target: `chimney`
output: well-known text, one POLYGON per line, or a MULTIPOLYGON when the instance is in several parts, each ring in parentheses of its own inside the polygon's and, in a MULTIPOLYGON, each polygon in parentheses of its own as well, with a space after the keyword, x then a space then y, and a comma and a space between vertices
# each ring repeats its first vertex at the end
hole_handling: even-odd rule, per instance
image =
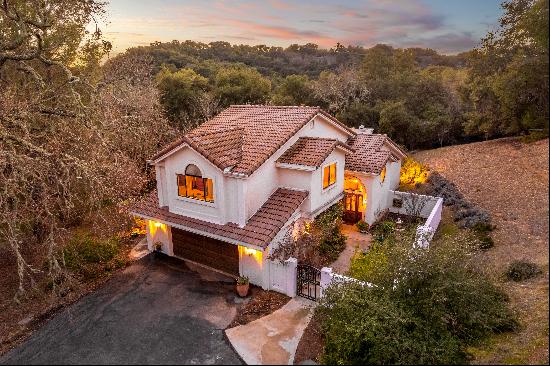
POLYGON ((358 129, 355 129, 357 133, 362 134, 373 134, 374 130, 374 128, 367 128, 363 125, 360 125, 358 129))

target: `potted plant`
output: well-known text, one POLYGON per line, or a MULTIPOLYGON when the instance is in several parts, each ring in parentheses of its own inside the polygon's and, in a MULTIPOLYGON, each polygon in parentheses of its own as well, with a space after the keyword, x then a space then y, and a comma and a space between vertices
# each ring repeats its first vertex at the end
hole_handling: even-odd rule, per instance
POLYGON ((238 276, 236 280, 236 290, 240 297, 246 297, 248 293, 249 289, 249 278, 245 276, 238 276))
POLYGON ((355 224, 358 230, 362 233, 367 233, 369 229, 369 224, 364 221, 365 220, 361 220, 355 224))

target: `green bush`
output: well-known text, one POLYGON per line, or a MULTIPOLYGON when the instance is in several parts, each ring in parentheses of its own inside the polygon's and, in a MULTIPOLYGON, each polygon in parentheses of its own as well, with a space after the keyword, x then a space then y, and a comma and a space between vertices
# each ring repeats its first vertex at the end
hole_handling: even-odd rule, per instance
POLYGON ((113 238, 105 240, 100 240, 93 237, 90 233, 84 232, 78 232, 71 240, 67 246, 63 250, 64 261, 67 268, 77 271, 81 270, 83 265, 105 263, 111 260, 119 253, 120 249, 119 243, 117 239, 113 238))
POLYGON ((549 137, 549 133, 548 129, 546 129, 542 131, 533 131, 528 134, 524 135, 521 139, 523 143, 530 143, 545 139, 549 137))
POLYGON ((350 277, 369 279, 377 278, 380 274, 387 270, 388 260, 383 244, 377 243, 373 243, 366 253, 359 253, 355 254, 351 261, 349 273, 350 277))
POLYGON ((392 221, 386 220, 374 224, 371 228, 371 232, 373 236, 374 242, 382 243, 387 237, 392 235, 395 231, 395 223, 392 221))
POLYGON ((355 258, 350 271, 355 278, 372 283, 375 287, 364 287, 352 284, 330 287, 317 310, 322 317, 326 343, 322 362, 330 364, 397 364, 440 363, 453 364, 467 362, 467 347, 477 344, 491 334, 515 329, 517 323, 509 307, 507 295, 492 283, 484 273, 480 271, 476 261, 477 245, 468 235, 447 236, 433 241, 429 250, 412 249, 412 235, 408 232, 403 235, 397 232, 390 243, 386 242, 355 258))
POLYGON ((369 229, 369 224, 366 222, 362 220, 361 220, 356 223, 356 225, 357 229, 361 232, 367 232, 369 229))
POLYGON ((491 224, 485 223, 477 223, 471 228, 479 241, 479 249, 486 250, 494 246, 494 241, 490 235, 490 232, 495 228, 491 224))
POLYGON ((319 250, 322 255, 328 260, 332 262, 337 259, 340 253, 345 249, 347 237, 342 233, 338 227, 334 227, 330 235, 326 235, 325 237, 320 240, 319 246, 319 250))
POLYGON ((311 234, 316 236, 318 238, 319 252, 324 258, 327 263, 329 263, 337 259, 340 253, 345 249, 347 237, 341 232, 340 227, 342 221, 343 207, 341 203, 339 203, 334 205, 321 214, 314 220, 311 234))
POLYGON ((410 308, 403 306, 382 290, 372 289, 366 290, 358 285, 344 285, 337 291, 328 291, 326 305, 318 308, 323 322, 322 328, 325 335, 325 347, 321 358, 323 364, 355 364, 359 365, 378 364, 453 364, 465 362, 465 356, 457 339, 443 329, 433 326, 416 315, 410 308))
POLYGON ((508 268, 505 274, 508 279, 518 282, 535 277, 543 273, 539 266, 534 263, 528 261, 522 260, 516 260, 511 263, 508 268))

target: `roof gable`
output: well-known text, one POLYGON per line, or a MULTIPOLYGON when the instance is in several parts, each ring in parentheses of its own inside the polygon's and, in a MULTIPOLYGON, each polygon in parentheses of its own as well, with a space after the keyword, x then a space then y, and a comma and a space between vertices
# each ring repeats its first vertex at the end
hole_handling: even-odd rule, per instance
POLYGON ((297 141, 280 156, 276 162, 283 164, 300 165, 318 168, 336 147, 340 147, 347 152, 353 152, 352 148, 336 139, 308 137, 300 137, 297 141))
POLYGON ((385 135, 379 134, 369 134, 361 133, 351 138, 346 142, 356 151, 346 156, 346 170, 376 174, 380 174, 389 159, 399 160, 407 155, 385 135))
POLYGON ((352 130, 318 107, 298 106, 275 106, 235 105, 226 109, 216 116, 164 148, 151 159, 156 162, 165 158, 182 144, 186 143, 203 155, 221 169, 237 175, 247 176, 253 173, 258 168, 306 124, 317 115, 321 115, 351 136, 356 135, 352 130))

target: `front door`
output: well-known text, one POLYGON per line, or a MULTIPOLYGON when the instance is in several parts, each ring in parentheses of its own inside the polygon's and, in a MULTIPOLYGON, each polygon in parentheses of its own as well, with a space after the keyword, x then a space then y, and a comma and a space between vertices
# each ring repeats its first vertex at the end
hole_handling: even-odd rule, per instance
POLYGON ((356 223, 362 219, 362 213, 360 209, 363 199, 363 195, 359 193, 346 192, 344 200, 344 222, 352 224, 356 223))

